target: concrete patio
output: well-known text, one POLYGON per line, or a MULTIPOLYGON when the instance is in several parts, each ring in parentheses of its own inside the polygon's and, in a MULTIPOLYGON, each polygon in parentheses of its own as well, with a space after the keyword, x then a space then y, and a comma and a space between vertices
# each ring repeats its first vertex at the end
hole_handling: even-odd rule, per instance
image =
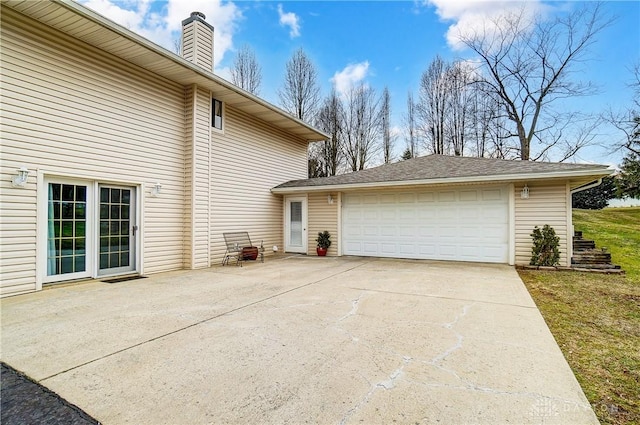
POLYGON ((104 424, 314 423, 327 424, 357 423, 598 424, 597 419, 528 292, 512 267, 500 265, 353 258, 288 257, 239 267, 231 266, 194 271, 172 272, 120 283, 91 282, 2 299, 2 360, 48 387, 104 424))

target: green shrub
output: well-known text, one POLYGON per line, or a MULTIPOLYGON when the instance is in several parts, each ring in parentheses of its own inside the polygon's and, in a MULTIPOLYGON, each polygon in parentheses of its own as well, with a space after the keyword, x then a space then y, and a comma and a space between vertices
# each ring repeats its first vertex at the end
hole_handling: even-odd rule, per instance
POLYGON ((530 235, 533 239, 532 256, 530 261, 530 265, 541 266, 556 266, 559 262, 560 257, 559 244, 560 238, 556 234, 554 229, 548 225, 544 225, 541 230, 537 225, 530 235))
POLYGON ((318 234, 318 238, 316 238, 317 246, 321 248, 327 249, 331 246, 332 242, 330 239, 331 236, 329 232, 325 230, 324 232, 319 232, 318 234))

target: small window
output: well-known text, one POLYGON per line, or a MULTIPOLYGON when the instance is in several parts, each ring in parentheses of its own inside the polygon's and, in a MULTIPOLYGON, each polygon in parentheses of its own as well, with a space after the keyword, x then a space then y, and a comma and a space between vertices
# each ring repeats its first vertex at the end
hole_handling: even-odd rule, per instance
POLYGON ((216 128, 217 129, 222 130, 222 117, 223 109, 222 102, 218 100, 214 99, 212 99, 212 108, 213 112, 212 117, 212 127, 216 128))

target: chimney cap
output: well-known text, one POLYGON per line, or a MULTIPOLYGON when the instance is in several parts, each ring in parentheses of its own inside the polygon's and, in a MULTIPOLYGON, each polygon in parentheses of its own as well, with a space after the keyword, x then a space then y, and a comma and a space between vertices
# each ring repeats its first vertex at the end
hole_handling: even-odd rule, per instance
POLYGON ((198 17, 204 20, 206 19, 206 17, 204 13, 197 11, 193 11, 195 12, 191 12, 190 16, 193 17, 198 17))
POLYGON ((190 15, 191 16, 184 20, 183 19, 182 24, 183 28, 187 25, 192 22, 197 21, 206 26, 213 32, 214 31, 214 27, 212 25, 205 21, 205 14, 201 12, 195 11, 190 14, 190 15))

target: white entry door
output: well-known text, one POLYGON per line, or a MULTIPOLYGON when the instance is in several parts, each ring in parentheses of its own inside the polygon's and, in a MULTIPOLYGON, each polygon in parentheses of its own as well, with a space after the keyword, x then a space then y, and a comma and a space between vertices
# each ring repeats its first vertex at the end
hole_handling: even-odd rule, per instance
POLYGON ((294 198, 287 198, 285 202, 285 252, 307 253, 307 201, 305 197, 298 197, 294 198))

